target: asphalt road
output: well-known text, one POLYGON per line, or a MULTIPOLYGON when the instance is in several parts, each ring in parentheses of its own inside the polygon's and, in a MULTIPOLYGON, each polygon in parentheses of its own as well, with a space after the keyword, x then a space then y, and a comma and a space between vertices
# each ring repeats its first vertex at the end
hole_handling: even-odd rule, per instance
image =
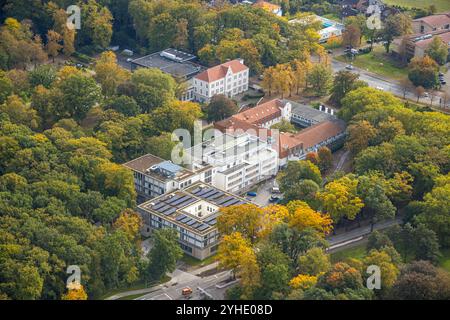
MULTIPOLYGON (((403 98, 404 94, 404 89, 398 82, 391 79, 386 79, 380 76, 371 73, 365 70, 355 67, 351 71, 359 74, 361 80, 367 82, 370 87, 378 88, 382 88, 384 91, 389 92, 399 97, 403 98)), ((342 70, 346 70, 345 67, 349 64, 342 62, 333 59, 331 65, 334 72, 337 72, 342 70)), ((416 93, 408 89, 406 92, 406 98, 415 102, 417 99, 416 93)), ((430 98, 423 97, 419 100, 423 103, 432 103, 430 98)), ((439 105, 439 97, 435 97, 433 101, 433 105, 439 105)), ((448 85, 443 87, 443 89, 450 93, 449 87, 448 85)), ((449 76, 450 72, 446 75, 449 76)))
MULTIPOLYGON (((198 289, 199 287, 208 293, 216 300, 223 300, 225 292, 228 288, 221 288, 223 289, 216 288, 216 284, 229 278, 230 278, 230 271, 225 271, 206 277, 200 277, 184 272, 183 275, 175 277, 165 286, 160 286, 160 288, 150 293, 144 295, 134 300, 183 300, 187 299, 181 294, 183 288, 190 287, 193 291, 193 292, 189 300, 202 300, 201 290, 198 289)), ((183 273, 182 271, 177 270, 178 272, 183 273)))

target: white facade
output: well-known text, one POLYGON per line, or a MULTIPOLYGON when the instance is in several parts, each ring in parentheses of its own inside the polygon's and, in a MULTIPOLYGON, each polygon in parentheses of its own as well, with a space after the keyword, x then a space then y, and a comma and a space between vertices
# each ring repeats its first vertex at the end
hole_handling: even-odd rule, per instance
POLYGON ((239 136, 217 133, 215 138, 187 150, 186 153, 192 156, 192 167, 197 169, 203 165, 209 165, 213 167, 212 174, 212 184, 228 192, 237 193, 247 189, 261 181, 276 175, 278 168, 278 156, 276 151, 272 149, 269 144, 255 136, 248 134, 243 134, 239 136))
POLYGON ((247 68, 244 70, 234 73, 231 67, 221 67, 223 68, 227 68, 226 74, 216 70, 223 65, 208 69, 205 73, 212 69, 216 69, 209 72, 215 77, 208 81, 200 79, 202 78, 198 76, 193 78, 193 93, 196 100, 202 102, 208 102, 214 95, 221 94, 225 95, 230 98, 235 96, 248 90, 249 74, 249 69, 247 68))

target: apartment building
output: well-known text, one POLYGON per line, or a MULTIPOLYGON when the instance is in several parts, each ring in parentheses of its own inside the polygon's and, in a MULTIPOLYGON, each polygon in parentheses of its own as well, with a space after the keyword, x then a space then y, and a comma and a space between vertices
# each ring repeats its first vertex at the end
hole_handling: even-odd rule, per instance
POLYGON ((231 98, 248 90, 249 74, 249 68, 244 65, 244 61, 241 59, 236 59, 208 69, 200 73, 193 78, 193 87, 195 100, 206 103, 215 95, 220 94, 226 95, 227 97, 231 98))
POLYGON ((137 202, 141 203, 148 200, 170 192, 187 187, 199 181, 211 182, 212 168, 205 166, 200 170, 193 172, 171 162, 150 154, 148 154, 122 164, 133 171, 135 189, 138 196, 137 202))
POLYGON ((248 133, 237 135, 224 134, 216 130, 215 136, 209 140, 204 142, 189 149, 183 152, 191 158, 188 168, 193 171, 200 170, 205 170, 204 167, 212 167, 212 185, 228 192, 239 193, 249 189, 254 185, 277 174, 278 170, 278 157, 276 151, 272 149, 270 143, 248 133))
POLYGON ((450 30, 450 11, 445 13, 437 14, 425 17, 420 18, 413 20, 412 27, 413 25, 413 32, 416 34, 425 34, 441 30, 450 30))
POLYGON ((248 203, 245 199, 207 184, 198 182, 188 187, 163 195, 148 201, 138 206, 138 211, 143 219, 143 227, 141 231, 144 236, 149 236, 153 230, 164 228, 173 228, 179 233, 179 245, 185 253, 198 259, 202 260, 216 253, 220 239, 218 231, 216 226, 217 218, 220 214, 220 208, 248 203))
POLYGON ((441 38, 442 41, 448 45, 449 52, 450 54, 450 30, 446 29, 442 29, 425 34, 417 34, 409 35, 405 37, 397 38, 393 41, 392 50, 396 55, 401 56, 405 53, 408 60, 417 57, 421 58, 425 56, 428 49, 434 38, 437 37, 441 38))

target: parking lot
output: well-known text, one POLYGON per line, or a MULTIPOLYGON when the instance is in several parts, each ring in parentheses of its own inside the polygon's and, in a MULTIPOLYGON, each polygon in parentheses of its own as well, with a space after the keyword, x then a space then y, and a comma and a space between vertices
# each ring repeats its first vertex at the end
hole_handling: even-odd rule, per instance
MULTIPOLYGON (((255 204, 259 206, 264 207, 270 204, 269 200, 272 194, 271 190, 273 186, 278 186, 275 180, 275 178, 272 178, 258 185, 258 186, 255 192, 256 192, 256 196, 252 197, 247 195, 245 197, 250 201, 255 204)), ((282 196, 281 194, 277 194, 277 196, 282 196)))

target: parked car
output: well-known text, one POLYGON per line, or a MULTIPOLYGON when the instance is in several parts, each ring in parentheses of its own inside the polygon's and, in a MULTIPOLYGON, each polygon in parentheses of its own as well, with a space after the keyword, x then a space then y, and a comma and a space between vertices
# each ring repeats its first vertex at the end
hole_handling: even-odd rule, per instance
POLYGON ((257 195, 257 193, 255 192, 247 192, 247 196, 254 197, 258 196, 257 195))
POLYGON ((126 61, 128 62, 130 62, 134 59, 130 58, 127 58, 126 61))
POLYGON ((441 81, 441 85, 446 85, 446 81, 441 81))
POLYGON ((281 193, 279 188, 277 187, 272 187, 271 190, 271 192, 277 194, 281 193))
POLYGON ((278 203, 280 201, 280 197, 273 195, 269 198, 269 202, 272 203, 278 203))
POLYGON ((382 91, 384 91, 384 88, 377 86, 376 89, 382 91))
POLYGON ((328 50, 327 53, 329 54, 333 54, 333 51, 332 50, 328 50))
POLYGON ((348 70, 353 70, 354 69, 353 65, 347 65, 345 68, 348 70))

